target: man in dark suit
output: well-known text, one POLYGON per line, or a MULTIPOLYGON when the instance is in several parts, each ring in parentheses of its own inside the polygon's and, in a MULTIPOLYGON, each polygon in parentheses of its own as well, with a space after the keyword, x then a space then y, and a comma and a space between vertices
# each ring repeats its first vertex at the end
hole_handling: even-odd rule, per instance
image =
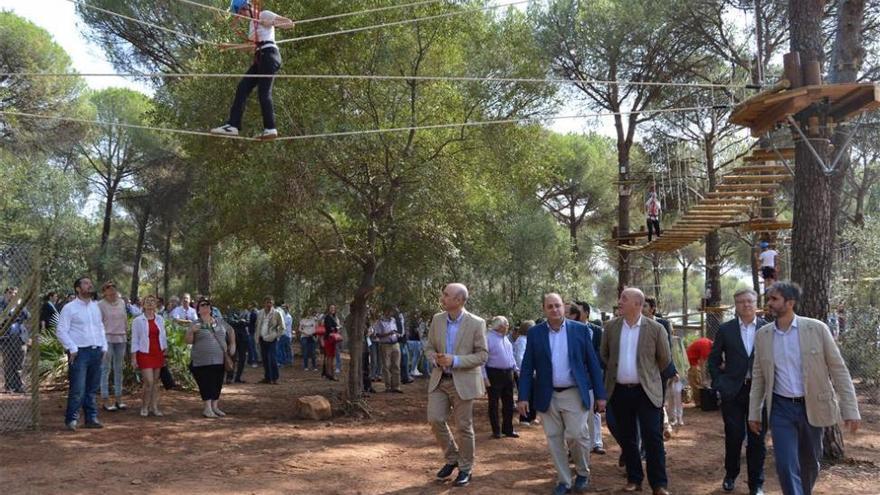
POLYGON ((611 408, 616 422, 616 437, 622 447, 627 474, 627 483, 623 492, 640 492, 644 474, 639 453, 637 428, 640 429, 641 437, 646 452, 647 476, 654 495, 668 495, 662 428, 663 389, 661 372, 667 368, 672 359, 665 329, 659 323, 644 317, 641 312, 645 299, 643 292, 636 288, 627 288, 620 293, 619 304, 620 316, 605 324, 600 356, 606 365, 605 376, 605 385, 610 397, 611 408))
POLYGON ((519 383, 519 400, 517 407, 521 416, 529 413, 529 398, 534 387, 534 405, 541 417, 550 452, 558 474, 558 483, 553 493, 559 495, 573 491, 586 492, 589 482, 588 459, 591 441, 586 426, 594 408, 593 397, 596 411, 604 411, 606 400, 600 364, 587 331, 582 323, 565 318, 567 307, 557 293, 548 293, 543 298, 543 308, 547 321, 529 329, 525 353, 523 358, 519 383), (572 480, 569 458, 569 450, 576 469, 576 478, 572 480))
POLYGON ((742 444, 747 439, 746 451, 749 489, 752 495, 763 494, 763 469, 766 452, 764 427, 759 435, 747 430, 747 423, 756 331, 765 324, 764 320, 757 317, 757 293, 750 289, 743 289, 734 294, 736 317, 720 326, 713 344, 708 361, 708 370, 712 378, 712 387, 720 392, 722 403, 721 407, 725 433, 725 477, 722 484, 723 491, 730 492, 734 490, 736 478, 739 474, 742 444))

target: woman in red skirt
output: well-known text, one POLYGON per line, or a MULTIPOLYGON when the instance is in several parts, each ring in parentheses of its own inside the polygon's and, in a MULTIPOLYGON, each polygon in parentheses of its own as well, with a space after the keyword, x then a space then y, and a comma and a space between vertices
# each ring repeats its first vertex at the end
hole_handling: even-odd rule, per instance
POLYGON ((156 416, 163 416, 158 407, 159 391, 159 377, 161 369, 165 364, 165 356, 164 352, 167 347, 167 338, 163 318, 156 313, 157 301, 155 296, 149 295, 143 299, 143 313, 133 320, 131 342, 132 364, 136 369, 140 369, 143 380, 143 402, 140 414, 145 418, 150 412, 156 416))
POLYGON ((324 353, 324 357, 322 365, 322 376, 330 380, 337 381, 338 379, 334 375, 335 357, 338 343, 342 340, 338 328, 333 328, 331 329, 325 329, 326 333, 322 338, 322 345, 324 353))

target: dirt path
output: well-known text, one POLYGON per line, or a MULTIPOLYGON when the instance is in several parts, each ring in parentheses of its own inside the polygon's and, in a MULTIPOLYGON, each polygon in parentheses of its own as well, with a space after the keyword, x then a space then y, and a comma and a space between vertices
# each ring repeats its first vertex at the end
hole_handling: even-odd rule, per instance
MULTIPOLYGON (((0 485, 7 494, 310 494, 471 494, 550 493, 556 481, 541 427, 520 428, 521 439, 490 440, 485 398, 476 404, 477 460, 472 485, 458 490, 432 480, 443 460, 425 421, 425 379, 405 386, 405 395, 379 393, 368 400, 375 417, 364 422, 341 418, 319 423, 293 420, 290 406, 293 396, 339 392, 343 385, 320 379, 319 373, 283 368, 280 386, 245 384, 224 387, 221 405, 230 416, 217 420, 203 419, 197 394, 174 392, 163 395, 165 418, 142 418, 138 415, 139 399, 127 396, 131 410, 100 414, 106 428, 72 433, 62 429, 65 394, 47 393, 43 406, 44 431, 37 433, 22 433, 0 436, 0 485)), ((676 494, 722 493, 723 434, 720 413, 705 413, 688 408, 685 413, 686 426, 667 445, 670 488, 676 494)), ((860 462, 823 469, 815 494, 877 494, 880 459, 880 412, 876 406, 863 406, 863 431, 846 437, 848 454, 860 462)), ((605 430, 608 455, 591 457, 593 491, 616 494, 625 481, 616 463, 619 450, 605 430)), ((771 456, 767 456, 767 493, 779 493, 771 456)), ((245 378, 252 382, 260 378, 261 370, 248 368, 245 378)), ((735 493, 748 493, 742 478, 735 493)))

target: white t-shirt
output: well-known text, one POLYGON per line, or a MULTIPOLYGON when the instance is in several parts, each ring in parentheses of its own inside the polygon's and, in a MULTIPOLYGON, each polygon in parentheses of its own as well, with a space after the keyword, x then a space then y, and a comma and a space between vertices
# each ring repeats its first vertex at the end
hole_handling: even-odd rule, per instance
POLYGON ((761 267, 775 267, 775 259, 778 254, 778 252, 772 249, 767 250, 760 253, 759 258, 761 261, 761 267))
POLYGON ((177 306, 171 311, 170 316, 173 320, 186 320, 194 322, 199 319, 194 308, 190 307, 177 306))
POLYGON ((249 24, 248 38, 252 41, 259 42, 275 42, 275 30, 274 25, 265 26, 262 22, 274 23, 278 15, 270 11, 264 10, 259 13, 259 22, 253 19, 249 24))

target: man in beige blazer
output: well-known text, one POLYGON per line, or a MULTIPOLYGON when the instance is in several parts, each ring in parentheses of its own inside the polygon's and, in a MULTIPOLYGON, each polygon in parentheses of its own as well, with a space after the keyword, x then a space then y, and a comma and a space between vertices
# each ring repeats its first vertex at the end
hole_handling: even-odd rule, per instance
POLYGON ((451 283, 444 288, 440 301, 445 311, 434 315, 429 328, 425 349, 426 358, 434 365, 429 381, 427 415, 438 444, 444 450, 445 464, 436 475, 440 479, 447 479, 458 466, 459 473, 454 483, 457 487, 469 484, 474 461, 475 441, 473 425, 473 400, 485 393, 481 370, 488 358, 486 324, 484 320, 466 311, 464 306, 468 298, 468 290, 463 284, 451 283), (450 407, 454 413, 458 440, 454 438, 447 423, 450 407))
POLYGON ((608 417, 609 425, 615 423, 616 437, 622 448, 627 474, 627 484, 622 491, 631 492, 640 491, 644 476, 638 444, 637 422, 646 451, 647 476, 654 495, 666 495, 668 483, 665 466, 665 453, 662 434, 663 418, 663 389, 661 373, 670 364, 671 356, 666 330, 660 323, 642 316, 642 306, 646 298, 640 289, 627 287, 621 294, 619 299, 620 317, 611 320, 605 324, 600 350, 600 357, 606 365, 605 388, 610 399, 608 417))
POLYGON ((766 407, 773 443, 777 474, 784 495, 810 495, 819 471, 819 463, 822 453, 822 429, 839 423, 842 418, 853 433, 859 428, 860 420, 856 396, 849 372, 827 326, 821 321, 796 315, 793 310, 802 295, 801 287, 790 282, 776 282, 768 291, 768 306, 776 321, 761 327, 755 336, 752 381, 749 404, 749 429, 756 434, 761 432, 761 409, 766 407))

